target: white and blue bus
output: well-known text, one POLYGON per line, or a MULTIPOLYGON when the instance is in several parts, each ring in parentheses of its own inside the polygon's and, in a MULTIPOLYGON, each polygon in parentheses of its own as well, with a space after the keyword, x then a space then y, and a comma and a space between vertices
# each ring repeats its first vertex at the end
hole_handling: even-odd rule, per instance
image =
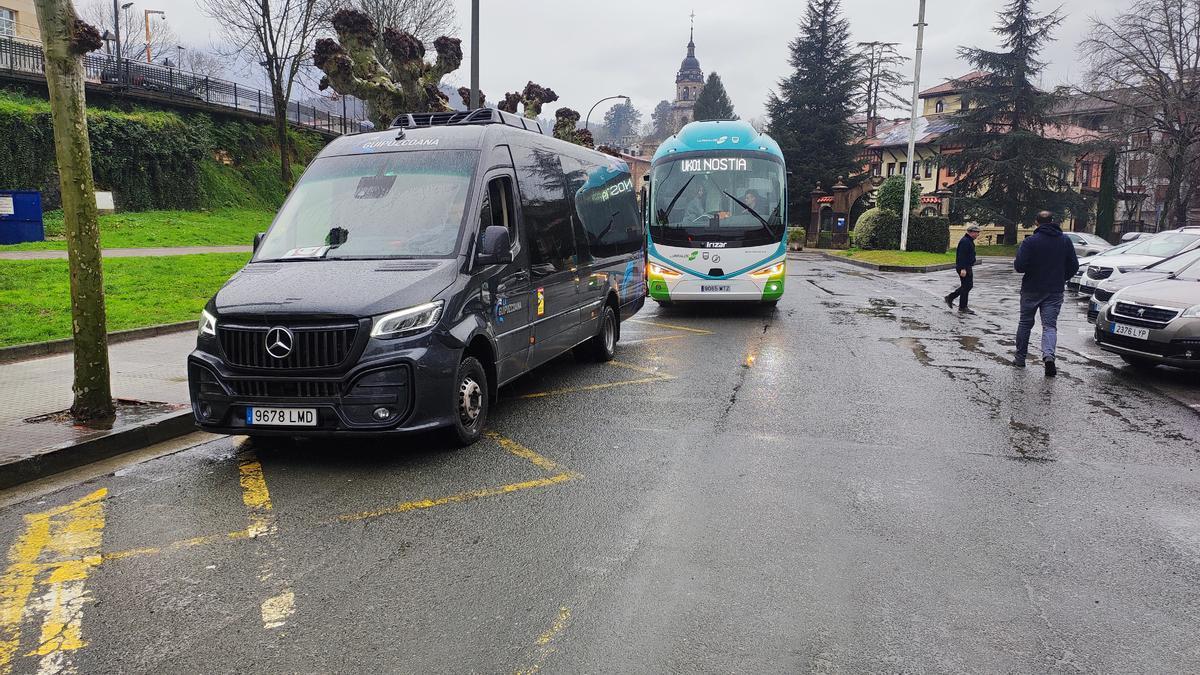
POLYGON ((751 301, 775 305, 783 295, 786 269, 786 169, 782 153, 774 140, 742 121, 711 121, 690 123, 660 146, 653 157, 647 202, 648 250, 647 279, 649 297, 663 305, 678 301, 751 301))

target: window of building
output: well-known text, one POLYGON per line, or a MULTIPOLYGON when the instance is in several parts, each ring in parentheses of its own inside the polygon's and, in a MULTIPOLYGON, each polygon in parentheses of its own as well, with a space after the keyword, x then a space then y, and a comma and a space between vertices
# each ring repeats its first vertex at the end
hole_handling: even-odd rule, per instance
POLYGON ((1142 149, 1148 147, 1150 144, 1150 132, 1143 133, 1138 133, 1133 135, 1131 139, 1131 147, 1135 149, 1142 149))
POLYGON ((688 88, 684 87, 681 91, 681 99, 684 100, 689 100, 690 93, 688 88))
POLYGON ((931 159, 926 159, 924 165, 924 178, 932 178, 933 174, 934 161, 931 159))
POLYGON ((1082 170, 1081 181, 1084 186, 1088 186, 1091 184, 1092 168, 1092 164, 1088 162, 1083 163, 1081 168, 1082 170))
POLYGON ((871 168, 872 166, 872 172, 871 172, 873 176, 880 176, 882 172, 882 167, 880 163, 872 163, 871 168))
POLYGON ((15 36, 16 16, 16 11, 9 9, 0 7, 0 36, 11 37, 15 36))
POLYGON ((907 175, 907 162, 901 162, 900 165, 900 174, 903 175, 907 175))
POLYGON ((944 112, 945 106, 943 100, 938 100, 935 104, 935 113, 939 114, 944 112))
POLYGON ((889 162, 887 166, 887 176, 890 177, 895 175, 896 166, 896 162, 889 162))

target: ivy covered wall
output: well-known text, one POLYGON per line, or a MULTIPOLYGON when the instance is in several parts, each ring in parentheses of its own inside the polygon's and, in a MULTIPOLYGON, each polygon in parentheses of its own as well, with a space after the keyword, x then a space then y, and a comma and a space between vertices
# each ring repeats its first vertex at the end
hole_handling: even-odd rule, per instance
MULTIPOLYGON (((89 129, 97 190, 112 190, 118 210, 182 209, 186 210, 226 206, 272 209, 280 205, 286 190, 279 179, 277 151, 271 125, 199 113, 134 107, 123 110, 91 104, 88 111, 89 129)), ((0 90, 0 189, 41 189, 45 209, 57 208, 59 200, 49 102, 22 92, 0 90)), ((319 134, 292 130, 293 166, 297 176, 325 142, 319 134)))

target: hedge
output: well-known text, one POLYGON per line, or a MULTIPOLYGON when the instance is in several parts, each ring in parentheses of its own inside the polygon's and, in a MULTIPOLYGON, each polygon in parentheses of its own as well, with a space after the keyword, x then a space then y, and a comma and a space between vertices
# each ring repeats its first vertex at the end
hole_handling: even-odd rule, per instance
MULTIPOLYGON (((866 211, 860 218, 856 226, 854 243, 856 247, 866 250, 899 250, 902 221, 900 216, 894 212, 877 208, 866 211)), ((943 253, 949 249, 949 222, 945 217, 911 215, 908 230, 907 250, 943 253)))
MULTIPOLYGON (((138 108, 120 110, 90 105, 87 116, 97 190, 112 190, 118 210, 189 209, 225 206, 278 207, 285 192, 280 176, 272 125, 232 119, 216 119, 207 114, 138 108), (213 159, 219 153, 232 159, 232 166, 213 159)), ((15 92, 0 90, 0 185, 0 189, 34 189, 42 191, 44 208, 50 210, 60 205, 49 101, 15 92)), ((320 136, 309 132, 292 131, 293 167, 297 175, 324 143, 320 136)))

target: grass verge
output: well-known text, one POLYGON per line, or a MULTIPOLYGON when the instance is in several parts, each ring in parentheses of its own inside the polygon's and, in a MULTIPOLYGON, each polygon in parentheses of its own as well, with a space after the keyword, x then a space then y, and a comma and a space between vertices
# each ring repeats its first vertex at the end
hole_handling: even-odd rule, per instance
MULTIPOLYGON (((249 259, 249 254, 199 254, 181 256, 108 259, 104 264, 108 330, 113 331, 196 319, 207 300, 249 259)), ((71 324, 68 269, 66 260, 0 260, 0 347, 71 337, 71 324)))
MULTIPOLYGON (((266 230, 275 214, 271 211, 250 209, 220 209, 211 211, 154 211, 107 214, 99 216, 101 247, 106 248, 128 248, 251 245, 255 233, 266 230)), ((0 246, 0 251, 43 250, 66 250, 62 211, 50 211, 44 217, 47 241, 0 246)))
MULTIPOLYGON (((852 248, 844 251, 839 251, 838 254, 856 260, 882 265, 887 265, 921 267, 951 263, 955 263, 956 255, 954 251, 949 251, 945 253, 934 253, 919 251, 879 250, 864 250, 852 248)), ((991 245, 977 247, 977 256, 1015 256, 1016 246, 991 245)))

